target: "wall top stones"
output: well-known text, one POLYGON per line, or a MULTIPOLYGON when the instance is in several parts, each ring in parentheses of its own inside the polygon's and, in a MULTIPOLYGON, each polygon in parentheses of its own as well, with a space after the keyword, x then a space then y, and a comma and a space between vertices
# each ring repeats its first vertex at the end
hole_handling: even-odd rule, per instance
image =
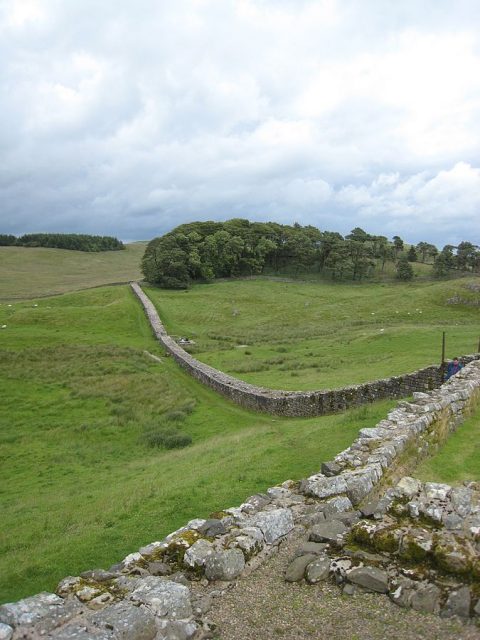
MULTIPOLYGON (((303 391, 293 391, 275 390, 256 386, 235 378, 199 361, 189 354, 172 338, 168 335, 152 302, 137 283, 131 283, 131 288, 142 304, 155 336, 176 361, 195 378, 245 408, 277 415, 305 417, 339 412, 351 407, 386 398, 400 398, 408 396, 415 392, 428 391, 440 386, 442 382, 442 373, 439 366, 433 365, 411 373, 333 390, 303 391)), ((462 362, 467 363, 479 358, 480 354, 462 356, 462 362)))

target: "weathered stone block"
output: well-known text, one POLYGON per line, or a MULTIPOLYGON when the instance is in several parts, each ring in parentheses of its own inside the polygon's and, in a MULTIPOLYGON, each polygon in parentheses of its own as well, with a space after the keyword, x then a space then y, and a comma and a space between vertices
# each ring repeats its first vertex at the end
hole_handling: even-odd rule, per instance
POLYGON ((338 463, 334 461, 324 462, 321 465, 321 472, 325 477, 330 477, 338 475, 342 472, 342 466, 338 464, 338 463))
POLYGON ((305 577, 306 581, 310 584, 315 584, 321 581, 327 580, 329 576, 330 570, 330 559, 325 556, 323 557, 319 557, 309 563, 307 567, 306 566, 305 577))
POLYGON ((441 591, 435 584, 430 583, 420 585, 416 591, 414 591, 411 597, 411 607, 418 611, 430 613, 437 613, 440 611, 441 591))
POLYGON ((422 485, 420 481, 416 479, 411 477, 406 476, 401 478, 396 487, 397 491, 402 495, 406 497, 410 500, 416 496, 421 489, 422 485))
POLYGON ((286 570, 285 575, 285 580, 288 582, 297 582, 303 579, 305 572, 306 567, 317 557, 313 554, 308 554, 306 555, 300 556, 293 559, 289 564, 286 570))
POLYGON ((294 525, 293 515, 289 509, 272 509, 274 510, 260 512, 253 517, 252 522, 254 526, 259 528, 262 531, 266 544, 273 544, 279 539, 287 534, 293 529, 294 525))
POLYGON ((14 631, 12 627, 6 624, 2 623, 0 623, 0 640, 11 640, 14 631))
POLYGON ((368 590, 380 593, 388 593, 388 576, 386 572, 376 567, 357 567, 347 573, 347 580, 368 590))
POLYGON ((238 549, 229 549, 225 551, 214 553, 206 558, 205 567, 205 574, 208 580, 218 580, 231 581, 240 575, 245 566, 245 560, 242 551, 238 549))
POLYGON ((206 561, 206 558, 214 552, 212 543, 204 539, 200 539, 195 542, 185 553, 183 560, 186 565, 192 568, 204 566, 206 561))
POLYGON ((318 497, 319 498, 324 498, 339 494, 346 493, 347 487, 344 474, 327 478, 322 476, 314 476, 306 480, 303 489, 306 494, 318 497))
POLYGON ((447 617, 458 616, 462 618, 469 618, 470 614, 471 598, 471 593, 468 586, 464 586, 450 593, 444 607, 441 612, 441 617, 447 617))
POLYGON ((332 521, 321 523, 311 528, 309 540, 313 542, 319 542, 336 543, 339 535, 344 534, 347 530, 347 528, 343 522, 335 520, 332 521))
POLYGON ((116 640, 153 640, 157 632, 154 615, 148 609, 144 607, 135 606, 129 603, 123 602, 111 606, 91 616, 90 621, 93 626, 101 630, 109 631, 116 640))
POLYGON ((19 625, 30 625, 47 616, 58 613, 58 609, 64 606, 64 600, 60 597, 52 593, 42 592, 40 594, 26 598, 14 603, 6 603, 0 607, 0 622, 15 627, 19 625))
POLYGON ((160 577, 153 576, 149 576, 140 580, 137 586, 131 595, 131 600, 135 603, 147 605, 155 616, 173 618, 187 618, 192 615, 189 589, 184 586, 160 577))

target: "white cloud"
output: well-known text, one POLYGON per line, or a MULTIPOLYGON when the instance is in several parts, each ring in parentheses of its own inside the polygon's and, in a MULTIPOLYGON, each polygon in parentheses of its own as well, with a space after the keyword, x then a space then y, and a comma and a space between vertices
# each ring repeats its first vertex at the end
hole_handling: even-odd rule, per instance
POLYGON ((20 233, 37 229, 92 230, 128 237, 150 237, 188 219, 239 215, 315 224, 344 232, 362 224, 368 231, 447 243, 451 234, 463 234, 478 242, 478 172, 480 88, 480 6, 472 0, 464 0, 459 9, 436 1, 385 3, 380 12, 378 0, 180 0, 174 3, 145 0, 66 3, 59 0, 14 0, 0 4, 0 220, 5 231, 20 233))
POLYGON ((480 241, 480 231, 478 223, 478 212, 480 208, 480 169, 473 167, 466 163, 460 162, 448 170, 443 170, 434 175, 429 175, 425 172, 403 179, 398 175, 380 176, 368 186, 363 185, 358 187, 352 185, 342 188, 336 196, 337 202, 343 207, 353 207, 358 211, 359 219, 377 224, 379 219, 387 217, 387 229, 401 233, 416 241, 423 239, 434 241, 455 244, 462 240, 469 239, 478 245, 480 241))

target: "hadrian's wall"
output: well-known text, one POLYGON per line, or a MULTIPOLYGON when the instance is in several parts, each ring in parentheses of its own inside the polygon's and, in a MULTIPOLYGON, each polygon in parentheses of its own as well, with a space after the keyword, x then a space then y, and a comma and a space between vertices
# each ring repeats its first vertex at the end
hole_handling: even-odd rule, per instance
MULTIPOLYGON (((177 362, 195 378, 236 403, 251 410, 286 416, 315 416, 343 411, 348 408, 385 398, 401 398, 409 396, 414 392, 432 390, 442 384, 442 374, 440 367, 433 365, 411 373, 333 390, 307 391, 290 391, 274 390, 255 386, 228 375, 197 360, 188 353, 172 338, 168 335, 153 304, 137 283, 131 283, 131 287, 143 306, 154 333, 167 352, 171 354, 177 362)), ((479 358, 479 354, 462 356, 462 361, 466 363, 479 358)))
POLYGON ((286 581, 304 580, 310 584, 332 579, 348 594, 364 590, 387 594, 398 606, 480 620, 480 483, 471 482, 457 488, 437 483, 422 483, 410 477, 395 480, 449 436, 480 402, 480 362, 472 362, 436 391, 415 393, 412 402, 403 401, 373 428, 364 428, 350 447, 322 466, 322 471, 300 482, 289 481, 247 499, 243 504, 188 523, 164 539, 150 543, 106 570, 97 569, 63 579, 54 593, 44 593, 0 606, 0 640, 47 638, 54 640, 185 640, 211 637, 208 613, 213 598, 222 596, 220 585, 250 572, 288 536, 301 535, 305 541, 285 570, 286 581), (414 570, 416 562, 421 562, 421 571, 414 570))

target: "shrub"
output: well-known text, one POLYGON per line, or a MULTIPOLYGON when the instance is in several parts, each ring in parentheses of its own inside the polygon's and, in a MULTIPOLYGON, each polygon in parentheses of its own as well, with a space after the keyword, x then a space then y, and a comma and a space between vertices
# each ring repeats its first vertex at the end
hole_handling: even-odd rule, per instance
POLYGON ((164 428, 160 427, 155 430, 151 430, 145 433, 143 437, 144 442, 150 447, 159 447, 167 449, 182 448, 191 444, 192 440, 191 436, 179 430, 171 428, 164 428))

